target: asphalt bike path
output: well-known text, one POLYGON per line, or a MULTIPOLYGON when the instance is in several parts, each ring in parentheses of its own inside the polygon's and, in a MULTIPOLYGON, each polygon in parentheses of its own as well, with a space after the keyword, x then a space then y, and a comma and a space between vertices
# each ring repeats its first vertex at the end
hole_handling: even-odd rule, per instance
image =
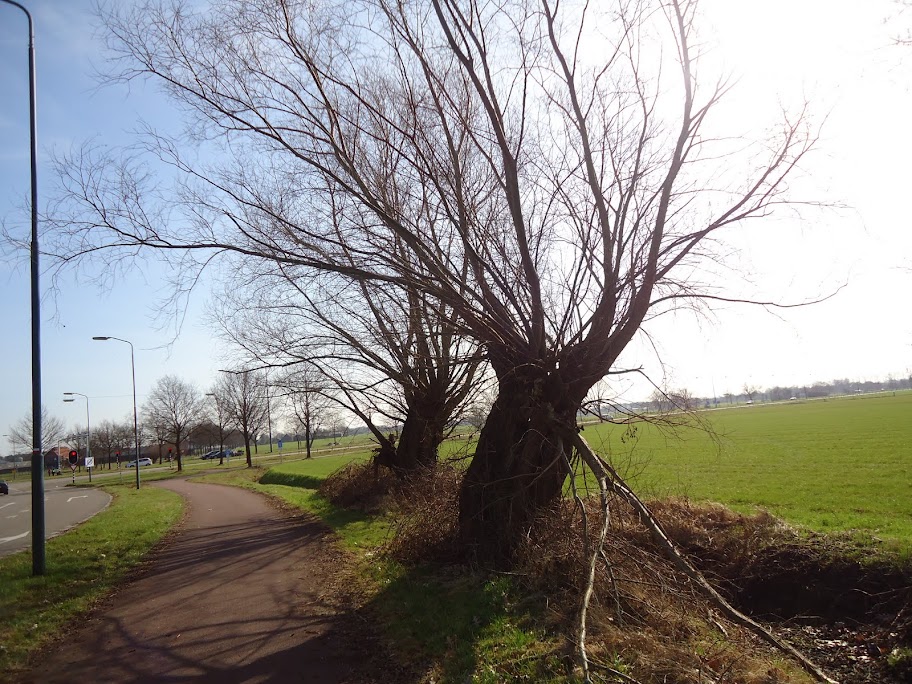
POLYGON ((367 657, 358 650, 344 603, 338 597, 338 572, 345 558, 332 543, 332 535, 321 523, 307 516, 291 516, 262 496, 240 488, 178 480, 153 483, 186 497, 188 510, 179 531, 138 575, 72 634, 65 635, 22 681, 39 682, 368 682, 360 669, 367 657))

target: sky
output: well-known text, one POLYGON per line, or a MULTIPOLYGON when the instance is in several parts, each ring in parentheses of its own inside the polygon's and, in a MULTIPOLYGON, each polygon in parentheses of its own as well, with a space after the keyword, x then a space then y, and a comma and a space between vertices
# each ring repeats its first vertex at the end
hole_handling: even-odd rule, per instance
MULTIPOLYGON (((731 283, 731 290, 777 301, 807 301, 838 292, 824 303, 784 311, 727 304, 699 317, 683 311, 650 324, 650 342, 639 341, 621 359, 630 366, 642 366, 655 381, 705 397, 739 391, 746 384, 768 387, 842 378, 875 380, 912 373, 912 234, 908 204, 912 139, 912 48, 892 44, 912 23, 912 11, 902 16, 894 0, 834 0, 703 0, 703 38, 716 67, 734 75, 738 84, 719 113, 733 128, 750 131, 772 121, 781 107, 792 108, 806 98, 817 121, 824 122, 820 142, 795 189, 800 195, 835 206, 750 225, 732 238, 731 271, 747 275, 731 283)), ((63 403, 63 391, 88 395, 91 421, 132 419, 130 348, 123 343, 93 341, 92 336, 107 335, 128 339, 134 344, 137 393, 140 408, 158 377, 174 373, 207 392, 227 358, 205 316, 209 294, 204 287, 194 295, 178 335, 156 321, 154 303, 165 289, 165 276, 153 264, 103 293, 84 279, 72 276, 52 292, 47 277, 42 282, 42 392, 45 405, 70 426, 85 422, 86 401, 63 403)), ((177 121, 164 96, 148 85, 98 87, 92 73, 103 64, 103 49, 90 0, 23 0, 35 16, 38 96, 39 195, 46 198, 52 186, 49 155, 91 139, 114 145, 127 143, 140 118, 166 129, 177 121)), ((26 202, 29 190, 27 27, 23 13, 0 3, 0 221, 28 229, 26 202)), ((0 247, 0 308, 4 333, 0 338, 0 435, 31 410, 29 274, 27 260, 0 247)), ((631 380, 614 385, 624 401, 648 397, 649 387, 631 380)), ((0 437, 0 454, 8 453, 10 444, 0 437)))

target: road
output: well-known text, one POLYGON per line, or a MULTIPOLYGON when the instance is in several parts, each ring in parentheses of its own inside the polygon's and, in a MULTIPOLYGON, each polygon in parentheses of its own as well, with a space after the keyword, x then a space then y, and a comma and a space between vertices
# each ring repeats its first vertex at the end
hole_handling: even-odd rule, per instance
MULTIPOLYGON (((105 492, 92 488, 66 487, 71 478, 54 478, 45 481, 45 520, 46 538, 50 538, 91 517, 107 507, 112 497, 105 492)), ((10 491, 9 496, 0 496, 0 558, 31 547, 31 482, 25 478, 17 481, 7 480, 10 491)))

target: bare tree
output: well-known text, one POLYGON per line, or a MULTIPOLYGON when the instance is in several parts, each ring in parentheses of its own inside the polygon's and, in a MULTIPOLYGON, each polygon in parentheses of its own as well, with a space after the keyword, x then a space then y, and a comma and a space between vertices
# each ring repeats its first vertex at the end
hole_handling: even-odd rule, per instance
POLYGON ((753 402, 754 398, 760 391, 759 387, 756 386, 749 383, 745 383, 742 390, 743 394, 747 397, 748 401, 753 402))
POLYGON ((689 412, 697 408, 695 399, 691 393, 686 389, 656 389, 652 394, 650 398, 651 402, 657 411, 661 413, 676 412, 689 412))
POLYGON ((208 146, 220 142, 231 161, 219 169, 194 166, 173 142, 153 136, 148 147, 184 178, 178 189, 157 188, 142 160, 84 149, 59 164, 66 197, 55 208, 56 240, 49 244, 63 263, 99 254, 110 267, 128 262, 144 246, 174 257, 189 280, 216 254, 232 253, 281 267, 305 267, 379 285, 447 307, 452 320, 483 349, 497 379, 499 391, 464 479, 459 501, 461 540, 484 561, 505 565, 539 511, 557 497, 569 472, 578 411, 594 383, 617 369, 618 357, 651 318, 703 297, 725 298, 701 284, 714 265, 713 244, 725 230, 767 215, 786 200, 787 180, 814 142, 803 112, 783 120, 767 139, 755 143, 710 130, 711 114, 728 89, 725 81, 700 81, 694 40, 696 3, 685 0, 593 4, 522 0, 508 5, 471 0, 329 2, 321 5, 274 0, 251 3, 234 0, 201 14, 178 2, 146 3, 136 10, 113 10, 106 19, 121 78, 154 77, 192 116, 195 130, 208 146))
POLYGON ((215 391, 222 402, 221 406, 229 420, 240 432, 245 446, 247 466, 252 468, 251 442, 266 425, 268 414, 268 407, 266 391, 266 380, 263 372, 255 371, 238 371, 224 374, 215 385, 215 391))
MULTIPOLYGON (((42 453, 52 446, 56 446, 58 441, 64 439, 66 429, 62 420, 55 416, 50 415, 45 405, 41 408, 41 431, 43 442, 41 446, 42 453)), ((33 416, 31 410, 19 420, 9 428, 8 438, 14 448, 18 447, 25 451, 31 452, 33 445, 33 416)))
POLYGON ((219 394, 219 386, 217 382, 210 392, 206 395, 210 400, 210 406, 215 409, 212 413, 212 422, 219 445, 219 464, 223 464, 225 451, 225 443, 228 435, 231 431, 231 413, 229 409, 229 402, 219 394))
POLYGON ((335 402, 331 396, 327 378, 313 365, 298 364, 276 383, 285 390, 287 397, 286 405, 289 419, 296 434, 304 433, 306 453, 306 458, 311 458, 313 444, 317 433, 324 424, 335 402))
POLYGON ((297 267, 272 266, 240 260, 233 270, 233 280, 219 301, 217 318, 231 340, 262 364, 290 366, 291 391, 304 387, 303 399, 317 396, 306 387, 323 387, 323 392, 363 420, 380 446, 375 460, 402 476, 436 463, 438 446, 461 416, 477 387, 478 370, 483 360, 476 344, 461 334, 461 325, 451 308, 416 291, 392 290, 365 280, 354 281, 297 267), (398 440, 390 440, 374 418, 404 424, 398 440))
POLYGON ((200 421, 204 413, 203 402, 199 390, 191 384, 173 375, 166 375, 158 380, 149 395, 143 409, 144 423, 164 427, 175 446, 178 471, 182 471, 182 460, 181 441, 187 437, 192 426, 200 421))
POLYGON ((167 427, 154 419, 150 421, 147 416, 144 425, 157 448, 157 458, 160 463, 164 463, 164 445, 167 444, 170 436, 167 427))
POLYGON ((134 439, 132 414, 128 420, 118 422, 107 420, 100 421, 92 430, 92 452, 97 455, 103 455, 108 465, 109 470, 116 454, 118 458, 116 463, 120 464, 119 457, 124 450, 134 448, 134 439))

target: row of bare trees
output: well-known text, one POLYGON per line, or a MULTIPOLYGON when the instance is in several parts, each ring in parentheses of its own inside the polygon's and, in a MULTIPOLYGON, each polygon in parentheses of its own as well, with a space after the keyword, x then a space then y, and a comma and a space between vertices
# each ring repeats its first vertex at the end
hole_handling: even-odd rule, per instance
MULTIPOLYGON (((787 201, 787 181, 815 141, 803 111, 784 118, 767 136, 752 140, 736 137, 713 116, 730 87, 723 78, 702 78, 696 3, 690 0, 624 0, 618 3, 458 0, 330 0, 319 4, 280 0, 228 0, 202 13, 190 2, 150 0, 127 9, 115 4, 104 16, 112 56, 111 81, 154 80, 187 115, 189 136, 173 140, 151 132, 142 139, 143 153, 85 147, 57 161, 63 191, 50 210, 45 243, 63 265, 100 258, 109 270, 149 251, 172 263, 188 289, 209 264, 225 263, 228 284, 218 310, 225 331, 245 352, 245 368, 314 372, 313 384, 331 386, 335 398, 372 427, 385 462, 402 474, 434 461, 442 435, 490 377, 494 397, 459 496, 460 540, 484 562, 505 566, 539 511, 558 497, 573 466, 576 416, 591 391, 604 377, 627 370, 619 358, 653 317, 722 294, 709 286, 718 267, 715 245, 725 231, 763 217, 787 201), (393 413, 404 417, 401 437, 395 444, 375 428, 393 413)), ((176 435, 184 421, 163 411, 176 435)), ((252 371, 223 379, 254 383, 252 371)))

